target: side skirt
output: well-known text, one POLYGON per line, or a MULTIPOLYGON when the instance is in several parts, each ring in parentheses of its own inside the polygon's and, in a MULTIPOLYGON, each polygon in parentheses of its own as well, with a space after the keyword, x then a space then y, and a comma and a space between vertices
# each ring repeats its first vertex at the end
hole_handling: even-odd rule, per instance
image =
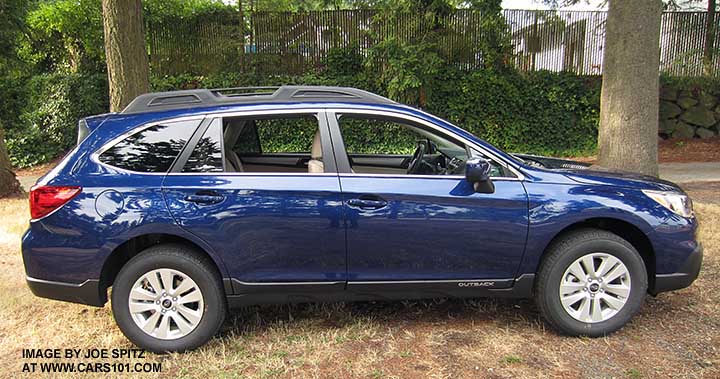
POLYGON ((524 274, 515 279, 481 280, 423 281, 332 282, 247 283, 232 279, 234 294, 227 297, 229 307, 234 308, 262 304, 369 301, 391 301, 415 299, 426 299, 443 297, 456 298, 502 297, 507 298, 530 298, 532 294, 535 274, 524 274))

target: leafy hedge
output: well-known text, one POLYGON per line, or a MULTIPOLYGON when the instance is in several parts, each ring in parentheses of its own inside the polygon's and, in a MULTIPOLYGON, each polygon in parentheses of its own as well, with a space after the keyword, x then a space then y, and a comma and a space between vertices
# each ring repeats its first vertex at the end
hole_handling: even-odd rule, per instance
MULTIPOLYGON (((510 71, 487 70, 465 73, 450 69, 442 69, 423 90, 426 94, 425 110, 445 118, 496 145, 507 150, 544 154, 570 155, 591 152, 595 146, 598 119, 600 81, 596 78, 583 78, 571 74, 543 72, 525 73, 510 71)), ((23 167, 51 160, 71 148, 75 141, 77 120, 84 116, 106 112, 108 107, 106 76, 101 74, 45 74, 27 78, 3 79, 0 83, 0 92, 4 100, 0 106, 0 121, 7 132, 7 142, 13 164, 23 167)), ((333 74, 315 73, 296 76, 271 76, 248 73, 228 73, 209 76, 182 75, 170 77, 154 78, 151 84, 154 90, 295 84, 347 85, 365 89, 385 95, 389 92, 364 70, 355 66, 355 70, 334 69, 333 74)), ((406 140, 389 130, 373 134, 373 139, 389 149, 400 152, 407 150, 406 140)), ((303 143, 294 133, 286 133, 277 143, 300 147, 303 143)), ((369 137, 359 135, 348 137, 358 141, 369 137)))
POLYGON ((24 167, 52 160, 71 148, 76 140, 77 119, 90 115, 108 112, 108 89, 105 75, 96 74, 90 75, 68 74, 44 74, 27 78, 3 79, 0 83, 0 92, 3 98, 11 101, 4 101, 0 109, 0 113, 6 133, 6 139, 11 160, 16 167, 24 167))
POLYGON ((433 113, 442 114, 454 123, 503 149, 541 154, 562 155, 584 154, 593 150, 596 143, 599 107, 600 80, 588 79, 565 73, 554 73, 543 71, 522 74, 512 71, 502 73, 487 70, 472 73, 457 80, 441 80, 440 98, 433 93, 430 108, 433 113))
MULTIPOLYGON (((534 153, 568 155, 588 153, 595 149, 599 109, 600 80, 596 78, 586 78, 567 73, 536 72, 524 74, 513 71, 501 72, 493 70, 486 70, 467 73, 444 69, 426 90, 427 101, 424 108, 429 112, 444 118, 494 144, 504 149, 534 153)), ((215 88, 256 85, 309 84, 355 86, 387 96, 387 89, 370 80, 364 71, 353 75, 336 75, 307 74, 300 76, 268 76, 231 73, 204 77, 187 75, 153 79, 153 89, 168 90, 194 88, 215 88)), ((396 132, 374 134, 375 143, 404 152, 408 148, 397 139, 396 132)), ((301 142, 291 140, 292 136, 287 136, 289 145, 297 146, 301 142)))

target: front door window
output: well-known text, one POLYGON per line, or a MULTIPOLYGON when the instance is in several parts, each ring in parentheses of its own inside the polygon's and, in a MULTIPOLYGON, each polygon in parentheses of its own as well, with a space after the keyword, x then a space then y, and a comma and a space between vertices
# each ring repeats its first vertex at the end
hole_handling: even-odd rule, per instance
MULTIPOLYGON (((470 155, 482 155, 467 148, 463 143, 424 127, 405 120, 357 114, 342 114, 337 116, 338 125, 343 138, 349 162, 353 173, 405 175, 464 175, 465 163, 470 155)), ((509 176, 501 164, 494 163, 491 175, 495 177, 509 176)))

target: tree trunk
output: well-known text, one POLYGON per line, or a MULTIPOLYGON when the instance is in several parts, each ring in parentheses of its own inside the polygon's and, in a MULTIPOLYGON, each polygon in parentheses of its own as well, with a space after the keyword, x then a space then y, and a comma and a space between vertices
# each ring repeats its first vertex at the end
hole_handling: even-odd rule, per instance
POLYGON ((657 176, 658 172, 657 157, 659 90, 659 42, 661 14, 663 6, 661 0, 610 0, 606 28, 606 38, 604 55, 598 145, 599 152, 598 161, 600 166, 618 170, 637 172, 657 176))
POLYGON ((141 0, 102 0, 105 48, 109 84, 110 104, 110 111, 120 111, 139 94, 149 92, 149 72, 141 0))
POLYGON ((20 192, 21 190, 20 184, 15 175, 12 169, 7 150, 4 137, 4 131, 0 128, 0 198, 20 192))
POLYGON ((707 76, 713 76, 715 68, 714 59, 713 61, 715 46, 714 47, 715 35, 717 29, 716 16, 716 0, 708 0, 706 30, 703 59, 704 73, 707 76))

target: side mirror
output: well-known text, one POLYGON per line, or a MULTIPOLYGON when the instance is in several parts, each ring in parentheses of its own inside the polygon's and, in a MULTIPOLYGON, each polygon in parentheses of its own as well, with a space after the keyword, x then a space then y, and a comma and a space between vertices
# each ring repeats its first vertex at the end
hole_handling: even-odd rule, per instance
POLYGON ((477 157, 466 160, 466 180, 473 185, 474 191, 481 193, 492 193, 496 190, 490 177, 491 169, 491 163, 484 158, 477 157))

